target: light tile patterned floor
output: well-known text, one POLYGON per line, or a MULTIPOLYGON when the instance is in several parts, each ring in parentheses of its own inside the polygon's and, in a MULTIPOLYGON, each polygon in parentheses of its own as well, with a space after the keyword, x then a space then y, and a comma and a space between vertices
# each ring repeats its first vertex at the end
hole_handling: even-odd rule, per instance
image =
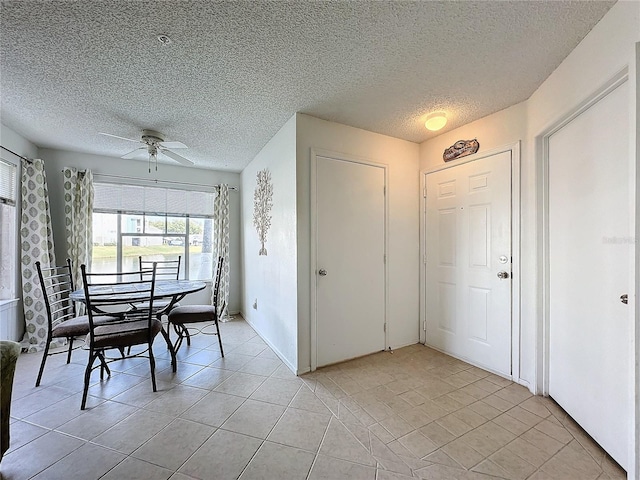
POLYGON ((398 480, 411 478, 432 479, 622 479, 626 475, 552 400, 533 396, 523 387, 421 345, 380 353, 295 377, 245 322, 240 319, 221 325, 226 356, 221 360, 215 336, 195 336, 191 347, 180 350, 178 374, 173 374, 161 339, 156 343, 158 392, 152 393, 146 358, 112 363, 113 376, 101 382, 95 371, 86 412, 79 409, 86 352, 75 351, 71 365, 65 365, 63 355, 50 358, 40 388, 33 387, 41 354, 23 354, 18 361, 12 408, 12 446, 0 465, 3 479, 221 479, 398 480))

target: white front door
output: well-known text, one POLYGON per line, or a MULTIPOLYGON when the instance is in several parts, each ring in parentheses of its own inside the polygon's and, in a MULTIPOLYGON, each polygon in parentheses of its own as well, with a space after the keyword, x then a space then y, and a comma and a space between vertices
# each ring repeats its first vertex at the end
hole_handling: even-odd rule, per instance
POLYGON ((316 290, 316 339, 317 367, 384 350, 385 346, 385 175, 383 167, 318 156, 316 160, 316 290))
POLYGON ((631 324, 629 310, 633 306, 623 304, 619 296, 633 293, 630 283, 634 243, 630 226, 629 166, 629 110, 632 104, 627 83, 624 83, 552 135, 549 139, 549 226, 549 393, 622 467, 627 468, 631 425, 629 380, 631 364, 630 360, 631 324))
POLYGON ((511 374, 511 157, 510 150, 426 175, 426 344, 479 366, 507 376, 511 374))

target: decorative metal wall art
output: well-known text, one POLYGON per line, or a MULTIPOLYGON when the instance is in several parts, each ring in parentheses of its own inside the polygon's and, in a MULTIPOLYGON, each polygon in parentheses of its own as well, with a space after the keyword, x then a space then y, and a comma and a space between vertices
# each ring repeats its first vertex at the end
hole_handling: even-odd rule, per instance
POLYGON ((479 143, 476 138, 472 140, 460 140, 456 142, 451 146, 444 150, 443 159, 445 162, 476 153, 479 148, 479 143))
POLYGON ((272 218, 270 214, 273 204, 273 186, 271 178, 271 174, 268 169, 263 169, 257 173, 257 185, 254 194, 254 210, 253 223, 256 229, 261 244, 261 248, 258 255, 267 255, 267 249, 264 247, 267 240, 267 233, 271 225, 272 218))

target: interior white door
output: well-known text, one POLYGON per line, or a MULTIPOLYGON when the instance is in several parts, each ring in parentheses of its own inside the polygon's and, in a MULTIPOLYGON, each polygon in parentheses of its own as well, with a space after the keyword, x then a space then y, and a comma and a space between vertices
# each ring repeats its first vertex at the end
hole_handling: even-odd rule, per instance
POLYGON ((364 164, 317 156, 316 161, 316 279, 316 344, 317 366, 323 366, 385 349, 385 268, 384 264, 385 244, 385 177, 383 168, 364 164))
POLYGON ((633 243, 631 239, 629 201, 629 109, 631 105, 627 84, 624 83, 552 135, 549 140, 549 375, 549 394, 625 469, 627 465, 629 438, 631 425, 629 384, 630 372, 629 344, 631 336, 628 306, 620 301, 621 294, 630 294, 630 273, 633 243))
POLYGON ((511 174, 511 152, 504 152, 426 175, 426 344, 477 365, 505 375, 511 375, 511 174))

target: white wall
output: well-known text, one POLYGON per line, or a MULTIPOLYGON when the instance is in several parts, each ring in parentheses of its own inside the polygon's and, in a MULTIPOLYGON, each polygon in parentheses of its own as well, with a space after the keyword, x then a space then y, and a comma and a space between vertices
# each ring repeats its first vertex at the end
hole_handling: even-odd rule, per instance
MULTIPOLYGON (((50 198, 53 231, 57 261, 66 258, 63 179, 61 171, 65 167, 75 167, 79 169, 90 169, 95 175, 100 174, 125 176, 135 179, 155 179, 159 181, 182 182, 208 186, 223 183, 238 187, 240 183, 240 174, 200 169, 160 163, 156 172, 149 173, 147 162, 73 152, 49 149, 39 149, 39 156, 44 159, 50 198)), ((240 196, 238 191, 230 191, 230 288, 229 309, 230 313, 240 312, 241 286, 240 247, 240 196)), ((183 304, 210 303, 210 285, 205 290, 188 296, 180 302, 183 304)), ((124 183, 126 179, 113 179, 124 183)))
MULTIPOLYGON (((37 146, 10 128, 0 123, 0 144, 18 154, 30 158, 36 158, 38 154, 38 150, 37 146)), ((0 155, 4 159, 12 163, 19 164, 19 159, 4 150, 0 150, 0 155)))
POLYGON ((420 144, 420 171, 427 170, 444 164, 443 157, 443 151, 457 141, 463 139, 467 140, 477 138, 480 144, 479 153, 499 147, 510 145, 526 137, 526 102, 522 102, 483 118, 433 138, 420 144))
POLYGON ((388 324, 391 348, 417 343, 419 339, 419 299, 418 295, 419 273, 419 168, 418 164, 419 148, 418 144, 323 120, 299 113, 297 119, 296 149, 297 153, 297 183, 298 305, 298 368, 300 373, 310 370, 310 189, 310 155, 311 147, 363 158, 388 166, 389 238, 388 252, 389 286, 388 324))
MULTIPOLYGON (((421 172, 444 164, 442 156, 445 149, 461 139, 467 140, 477 138, 480 144, 479 153, 501 147, 509 147, 520 141, 521 159, 526 157, 532 143, 527 138, 527 106, 525 101, 424 142, 420 146, 420 164, 421 172)), ((528 340, 534 339, 538 297, 535 271, 537 267, 535 226, 536 222, 535 201, 535 190, 523 186, 536 184, 531 169, 521 167, 521 248, 520 252, 521 284, 520 298, 521 306, 521 338, 528 340)), ((535 367, 535 344, 530 341, 523 341, 520 345, 519 372, 513 372, 514 378, 526 385, 532 385, 535 367)))
MULTIPOLYGON (((542 192, 541 165, 543 153, 540 138, 548 128, 562 120, 624 68, 629 68, 631 97, 629 105, 634 105, 637 68, 635 61, 635 45, 640 39, 640 2, 618 1, 576 48, 536 91, 527 102, 527 139, 535 146, 529 150, 523 160, 533 181, 526 184, 527 188, 536 192, 537 212, 541 211, 542 192)), ((539 309, 539 323, 529 326, 530 338, 526 338, 527 344, 534 344, 536 332, 538 343, 542 343, 541 320, 542 310, 539 309)), ((535 378, 538 391, 542 391, 542 352, 538 352, 535 367, 536 374, 535 378)), ((537 232, 539 236, 537 241, 539 266, 542 262, 541 241, 541 219, 538 215, 537 232)), ((635 177, 635 138, 632 137, 630 147, 633 157, 629 159, 631 166, 630 174, 635 177)), ((637 133, 635 109, 631 108, 633 114, 630 131, 637 133)), ((541 276, 537 279, 542 286, 541 276)))
MULTIPOLYGON (((0 156, 5 160, 16 165, 17 184, 16 201, 16 223, 15 250, 16 254, 13 265, 8 267, 14 270, 15 276, 14 284, 16 298, 22 298, 22 293, 21 274, 18 261, 19 255, 19 246, 20 240, 19 231, 21 211, 20 191, 21 163, 19 158, 3 150, 0 150, 0 156)), ((0 145, 1 145, 19 155, 29 158, 36 158, 38 155, 38 147, 5 125, 0 124, 0 145)), ((15 332, 14 340, 22 339, 24 332, 24 324, 22 302, 20 301, 17 306, 17 316, 15 320, 15 325, 10 326, 9 331, 15 332)))
MULTIPOLYGON (((635 204, 631 206, 630 222, 633 229, 637 228, 639 207, 638 202, 637 166, 640 160, 637 149, 638 125, 637 119, 638 67, 636 53, 637 44, 640 40, 640 1, 622 1, 617 2, 585 38, 530 98, 527 103, 527 137, 536 144, 524 160, 536 181, 527 187, 536 191, 538 213, 542 206, 542 174, 541 166, 543 158, 542 137, 554 126, 600 89, 619 72, 627 67, 629 76, 630 131, 636 133, 631 135, 628 147, 631 154, 628 158, 630 173, 629 183, 635 204)), ((640 399, 638 395, 640 388, 639 346, 637 342, 639 337, 640 320, 637 297, 635 303, 630 302, 629 321, 632 325, 629 347, 632 369, 629 397, 636 399, 631 421, 634 438, 629 441, 630 452, 628 478, 640 479, 640 399)), ((544 355, 540 347, 536 352, 535 365, 535 385, 538 392, 544 391, 544 355)), ((538 323, 530 328, 536 335, 526 339, 527 343, 541 347, 543 343, 542 306, 540 303, 538 323)), ((638 278, 640 268, 639 261, 640 245, 636 241, 633 278, 629 278, 631 283, 638 278)), ((542 220, 537 217, 539 267, 543 263, 541 234, 542 220)), ((611 152, 611 157, 620 161, 619 152, 611 152)), ((539 285, 543 286, 542 275, 538 276, 539 285)), ((636 295, 639 287, 635 284, 636 295)), ((580 391, 576 390, 575 394, 580 395, 580 391)))
MULTIPOLYGON (((521 140, 521 270, 522 274, 521 311, 521 365, 520 378, 530 385, 531 390, 541 391, 541 345, 538 335, 542 316, 541 241, 541 183, 539 167, 543 155, 537 138, 549 127, 560 120, 625 67, 629 65, 630 81, 635 99, 636 72, 635 45, 640 39, 640 2, 619 1, 527 101, 491 115, 425 142, 420 147, 420 165, 422 170, 441 162, 443 149, 460 139, 478 138, 482 151, 521 140)), ((634 137, 632 147, 633 157, 630 161, 636 158, 634 137)), ((632 132, 637 124, 634 115, 632 132)))
POLYGON ((295 114, 265 146, 241 174, 243 251, 243 291, 242 310, 243 316, 289 367, 292 371, 296 371, 298 362, 297 321, 297 290, 296 205, 296 119, 295 114), (273 202, 271 226, 267 233, 266 255, 258 255, 261 245, 253 221, 254 193, 257 184, 256 173, 266 168, 270 171, 273 185, 273 202), (257 300, 257 309, 252 307, 257 300))

